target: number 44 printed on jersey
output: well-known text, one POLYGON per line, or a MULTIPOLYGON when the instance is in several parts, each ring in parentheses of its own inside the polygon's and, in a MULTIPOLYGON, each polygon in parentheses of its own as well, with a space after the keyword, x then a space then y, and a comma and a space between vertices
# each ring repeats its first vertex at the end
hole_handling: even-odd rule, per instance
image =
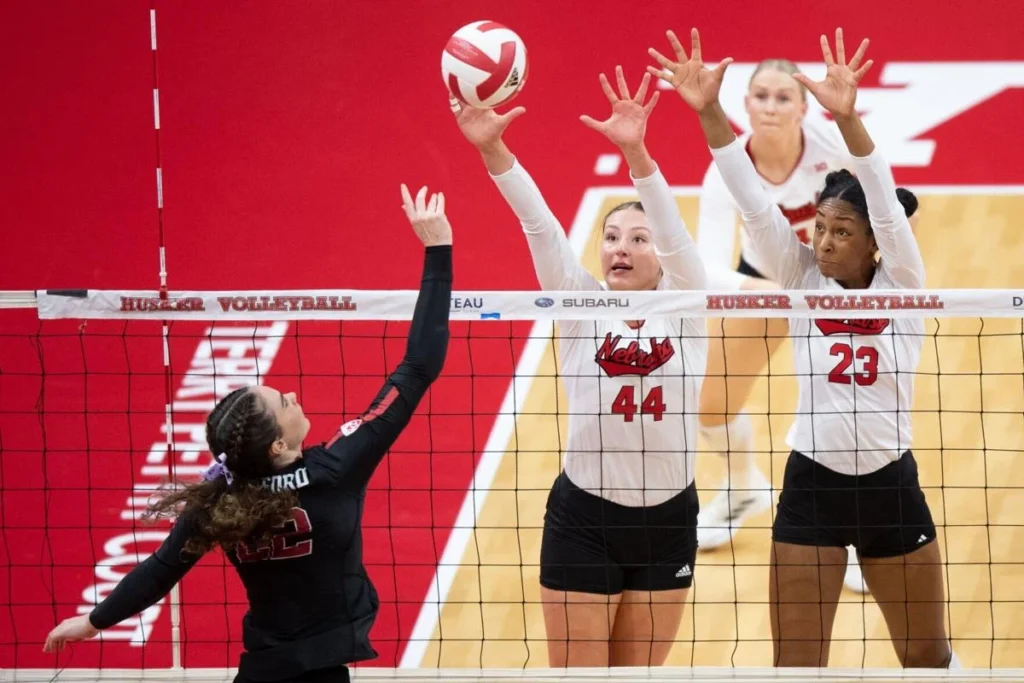
MULTIPOLYGON (((646 377, 662 366, 676 354, 670 338, 667 337, 660 341, 651 337, 649 350, 643 348, 638 341, 633 341, 624 347, 620 346, 621 335, 612 337, 612 333, 608 332, 594 359, 608 377, 613 378, 628 376, 646 377)), ((622 415, 625 422, 632 422, 637 412, 653 416, 654 421, 661 421, 666 408, 663 398, 663 389, 661 385, 648 386, 638 405, 637 387, 631 382, 620 387, 611 404, 611 413, 622 415)), ((640 391, 645 391, 641 380, 640 391)))

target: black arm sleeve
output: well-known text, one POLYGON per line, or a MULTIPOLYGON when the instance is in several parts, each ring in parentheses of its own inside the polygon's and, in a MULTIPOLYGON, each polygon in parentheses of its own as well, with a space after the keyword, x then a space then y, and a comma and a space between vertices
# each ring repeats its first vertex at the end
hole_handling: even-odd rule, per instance
POLYGON ((121 580, 108 597, 98 604, 90 614, 90 621, 95 628, 102 630, 111 627, 151 606, 163 598, 201 558, 182 552, 192 524, 186 516, 182 515, 177 520, 169 535, 157 551, 137 566, 121 580))
POLYGON ((446 356, 449 337, 448 325, 452 285, 452 247, 448 246, 427 247, 421 287, 410 328, 405 356, 361 417, 343 426, 334 439, 321 448, 310 449, 304 456, 311 476, 327 478, 349 490, 359 490, 366 486, 376 467, 407 424, 431 383, 439 376, 446 356))

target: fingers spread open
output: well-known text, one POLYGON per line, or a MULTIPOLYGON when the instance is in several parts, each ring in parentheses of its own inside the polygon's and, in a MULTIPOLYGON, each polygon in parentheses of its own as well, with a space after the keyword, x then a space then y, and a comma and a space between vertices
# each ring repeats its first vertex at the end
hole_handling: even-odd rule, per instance
POLYGON ((635 103, 642 104, 646 96, 649 86, 651 78, 649 73, 645 73, 643 77, 639 88, 633 100, 635 103))
POLYGON ((849 66, 852 70, 856 71, 860 66, 870 42, 866 37, 861 43, 851 60, 849 66))
POLYGON ((616 66, 615 74, 620 97, 624 100, 630 99, 628 88, 624 75, 623 70, 621 66, 616 66))
POLYGON ((688 59, 684 50, 680 42, 672 30, 668 30, 666 35, 675 53, 677 60, 680 64, 687 63, 688 59))
POLYGON ((649 114, 655 106, 660 96, 660 92, 656 91, 654 93, 648 102, 643 108, 645 113, 649 114))
POLYGON ((829 45, 827 37, 821 34, 820 41, 824 63, 828 66, 832 66, 835 64, 830 46, 829 45))
POLYGON ((603 90, 610 103, 614 104, 619 100, 604 73, 600 73, 599 78, 603 90))
POLYGON ((702 55, 701 44, 698 30, 694 27, 691 31, 691 59, 699 62, 702 61, 702 55))

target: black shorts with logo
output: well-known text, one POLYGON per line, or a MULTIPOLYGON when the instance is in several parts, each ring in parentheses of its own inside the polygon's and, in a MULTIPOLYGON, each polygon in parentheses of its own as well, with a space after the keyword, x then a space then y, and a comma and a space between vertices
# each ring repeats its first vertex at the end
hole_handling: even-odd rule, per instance
POLYGON ((840 474, 793 450, 786 465, 782 490, 773 527, 773 541, 802 545, 842 547, 854 545, 863 557, 881 558, 901 556, 925 546, 936 538, 936 530, 924 493, 919 485, 917 463, 909 449, 899 459, 874 472, 858 476, 840 474))
POLYGON ((580 489, 563 471, 555 481, 548 498, 544 520, 541 554, 540 584, 554 590, 611 595, 618 594, 624 590, 657 591, 687 588, 692 584, 697 546, 697 518, 699 503, 694 483, 668 501, 654 506, 634 507, 620 505, 580 489))

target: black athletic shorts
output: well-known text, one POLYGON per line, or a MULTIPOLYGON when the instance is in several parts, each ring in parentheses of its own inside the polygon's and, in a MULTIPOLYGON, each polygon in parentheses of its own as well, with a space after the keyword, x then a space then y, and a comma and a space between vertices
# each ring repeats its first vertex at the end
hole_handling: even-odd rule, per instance
POLYGON ((736 270, 739 273, 749 277, 764 279, 769 279, 749 264, 741 255, 736 270))
POLYGON ((563 472, 555 481, 548 498, 542 536, 540 585, 554 590, 613 595, 625 590, 658 591, 686 588, 692 585, 697 547, 697 519, 699 504, 695 484, 668 500, 655 506, 633 507, 620 505, 580 489, 563 472))
POLYGON ((785 468, 784 481, 773 526, 773 541, 802 545, 840 547, 855 546, 863 557, 881 558, 901 556, 918 549, 935 540, 936 530, 924 493, 919 485, 917 465, 912 452, 908 450, 896 461, 874 472, 858 476, 840 474, 796 451, 791 452, 785 468))

